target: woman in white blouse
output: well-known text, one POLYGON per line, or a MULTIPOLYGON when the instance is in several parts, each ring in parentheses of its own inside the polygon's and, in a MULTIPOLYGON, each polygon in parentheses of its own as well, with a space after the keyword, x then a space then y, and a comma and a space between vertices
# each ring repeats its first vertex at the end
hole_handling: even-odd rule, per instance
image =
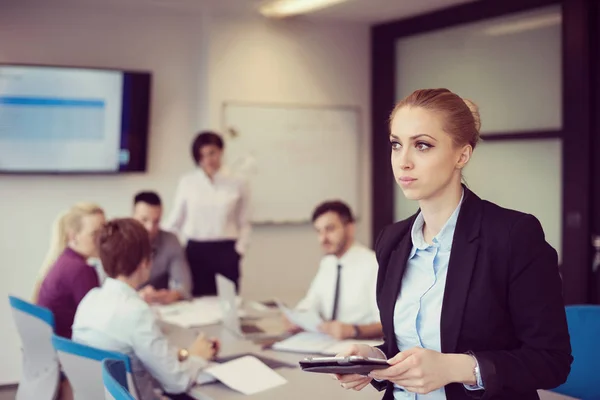
POLYGON ((234 282, 239 292, 240 269, 239 264, 246 249, 251 229, 249 218, 249 191, 245 181, 234 176, 221 168, 224 145, 223 139, 216 133, 207 131, 198 134, 192 144, 192 157, 199 168, 183 176, 180 180, 176 193, 174 206, 166 228, 187 239, 186 254, 193 277, 193 296, 216 295, 215 274, 219 273, 234 282))

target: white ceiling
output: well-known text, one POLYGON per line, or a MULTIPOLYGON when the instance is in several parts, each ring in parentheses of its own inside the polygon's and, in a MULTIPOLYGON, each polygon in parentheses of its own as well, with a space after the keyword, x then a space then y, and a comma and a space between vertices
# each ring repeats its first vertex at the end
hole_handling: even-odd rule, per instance
MULTIPOLYGON (((324 20, 333 20, 351 22, 375 23, 405 18, 453 6, 459 4, 471 2, 477 0, 349 0, 306 15, 301 18, 324 20)), ((205 0, 220 12, 256 14, 258 7, 264 0, 205 0)))
MULTIPOLYGON (((336 5, 299 17, 304 19, 368 23, 369 24, 400 19, 477 0, 348 0, 336 5)), ((41 3, 46 5, 63 6, 70 8, 102 8, 138 10, 142 8, 153 9, 159 8, 194 13, 200 13, 208 9, 219 14, 234 14, 250 16, 258 16, 258 7, 264 0, 22 0, 17 3, 34 6, 41 3)), ((0 3, 7 4, 1 0, 0 3)))
POLYGON ((375 23, 405 18, 464 3, 471 2, 475 0, 348 0, 348 1, 319 11, 312 14, 315 18, 324 18, 358 22, 375 23))

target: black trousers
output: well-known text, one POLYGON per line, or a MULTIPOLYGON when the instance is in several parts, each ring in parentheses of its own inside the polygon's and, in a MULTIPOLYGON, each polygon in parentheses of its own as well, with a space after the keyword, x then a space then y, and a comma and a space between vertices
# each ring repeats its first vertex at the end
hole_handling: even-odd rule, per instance
POLYGON ((240 267, 239 269, 240 256, 235 249, 235 241, 231 240, 219 241, 195 241, 189 240, 186 247, 186 254, 191 272, 193 284, 193 296, 213 295, 217 295, 216 278, 216 273, 220 274, 234 282, 236 286, 236 290, 239 294, 240 267))

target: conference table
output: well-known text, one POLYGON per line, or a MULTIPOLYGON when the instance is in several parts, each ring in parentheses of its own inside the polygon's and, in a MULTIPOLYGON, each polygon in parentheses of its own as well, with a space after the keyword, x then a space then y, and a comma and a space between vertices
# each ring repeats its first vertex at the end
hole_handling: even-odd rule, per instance
MULTIPOLYGON (((293 400, 318 399, 370 400, 381 399, 384 394, 369 386, 359 392, 343 389, 338 382, 329 375, 323 374, 303 372, 297 362, 303 358, 312 355, 270 350, 264 341, 253 341, 241 338, 229 331, 221 323, 195 328, 185 328, 167 323, 161 321, 161 328, 173 344, 179 347, 188 347, 201 331, 208 336, 218 338, 221 343, 220 357, 226 357, 251 354, 285 363, 290 366, 273 369, 280 375, 287 380, 286 384, 252 395, 245 395, 230 388, 219 382, 198 385, 192 388, 188 394, 198 400, 278 400, 282 399, 293 400)), ((250 320, 266 332, 276 334, 284 331, 280 314, 271 311, 264 313, 252 313, 250 320)), ((551 392, 538 391, 542 400, 573 400, 573 398, 556 394, 551 392)))
MULTIPOLYGON (((265 344, 273 340, 266 340, 254 341, 241 338, 229 331, 221 323, 195 328, 184 328, 167 323, 161 322, 161 328, 173 344, 179 347, 188 347, 201 331, 209 337, 215 337, 220 340, 221 346, 219 357, 226 357, 251 354, 281 362, 290 366, 273 369, 280 375, 287 380, 286 384, 252 395, 245 395, 230 388, 219 382, 211 383, 195 386, 188 394, 198 400, 233 400, 237 399, 254 400, 270 400, 279 399, 297 400, 311 398, 315 399, 342 398, 350 400, 373 400, 382 398, 382 394, 370 386, 359 392, 345 390, 330 375, 304 372, 298 367, 298 360, 311 355, 265 349, 265 344)), ((284 332, 280 314, 272 311, 263 313, 253 311, 249 319, 266 332, 276 334, 284 332)))

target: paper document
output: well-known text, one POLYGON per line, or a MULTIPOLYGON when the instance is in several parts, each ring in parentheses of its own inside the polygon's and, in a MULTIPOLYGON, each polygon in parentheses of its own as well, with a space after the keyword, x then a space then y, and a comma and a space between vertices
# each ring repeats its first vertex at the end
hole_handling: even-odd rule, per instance
POLYGON ((305 331, 310 332, 318 332, 318 326, 324 322, 320 315, 316 311, 310 310, 303 311, 301 310, 293 310, 287 307, 281 303, 277 302, 279 308, 285 315, 288 320, 294 324, 300 327, 305 331))
POLYGON ((355 340, 349 339, 347 340, 337 341, 332 345, 323 350, 321 354, 334 356, 347 350, 351 345, 356 344, 363 344, 374 347, 382 344, 383 342, 381 340, 377 341, 373 340, 355 340))
POLYGON ((216 382, 217 380, 214 376, 204 371, 208 368, 219 365, 218 363, 210 362, 207 367, 203 370, 202 369, 196 378, 196 381, 195 381, 197 385, 201 385, 209 383, 216 382))
POLYGON ((285 379, 267 366, 255 357, 251 356, 246 356, 221 364, 208 367, 203 372, 211 375, 230 388, 240 392, 246 395, 251 395, 288 383, 285 379))
MULTIPOLYGON (((188 301, 181 301, 169 305, 153 306, 153 308, 158 314, 161 320, 168 323, 181 326, 185 328, 210 325, 218 323, 222 320, 222 313, 217 296, 208 296, 188 301)), ((241 305, 242 299, 238 297, 235 301, 241 305)), ((239 315, 241 318, 246 313, 240 310, 239 315)))
POLYGON ((305 353, 320 354, 328 348, 336 343, 336 340, 328 335, 322 333, 302 332, 285 339, 272 345, 273 350, 305 353))
POLYGON ((167 313, 163 313, 159 312, 161 321, 187 328, 197 326, 204 326, 218 323, 222 318, 220 311, 208 308, 194 307, 191 303, 190 306, 182 307, 178 310, 171 310, 167 313))
POLYGON ((284 340, 271 345, 273 350, 326 355, 335 355, 344 351, 353 344, 365 344, 371 346, 379 345, 383 341, 357 340, 350 339, 339 341, 325 334, 320 333, 302 332, 284 340))

